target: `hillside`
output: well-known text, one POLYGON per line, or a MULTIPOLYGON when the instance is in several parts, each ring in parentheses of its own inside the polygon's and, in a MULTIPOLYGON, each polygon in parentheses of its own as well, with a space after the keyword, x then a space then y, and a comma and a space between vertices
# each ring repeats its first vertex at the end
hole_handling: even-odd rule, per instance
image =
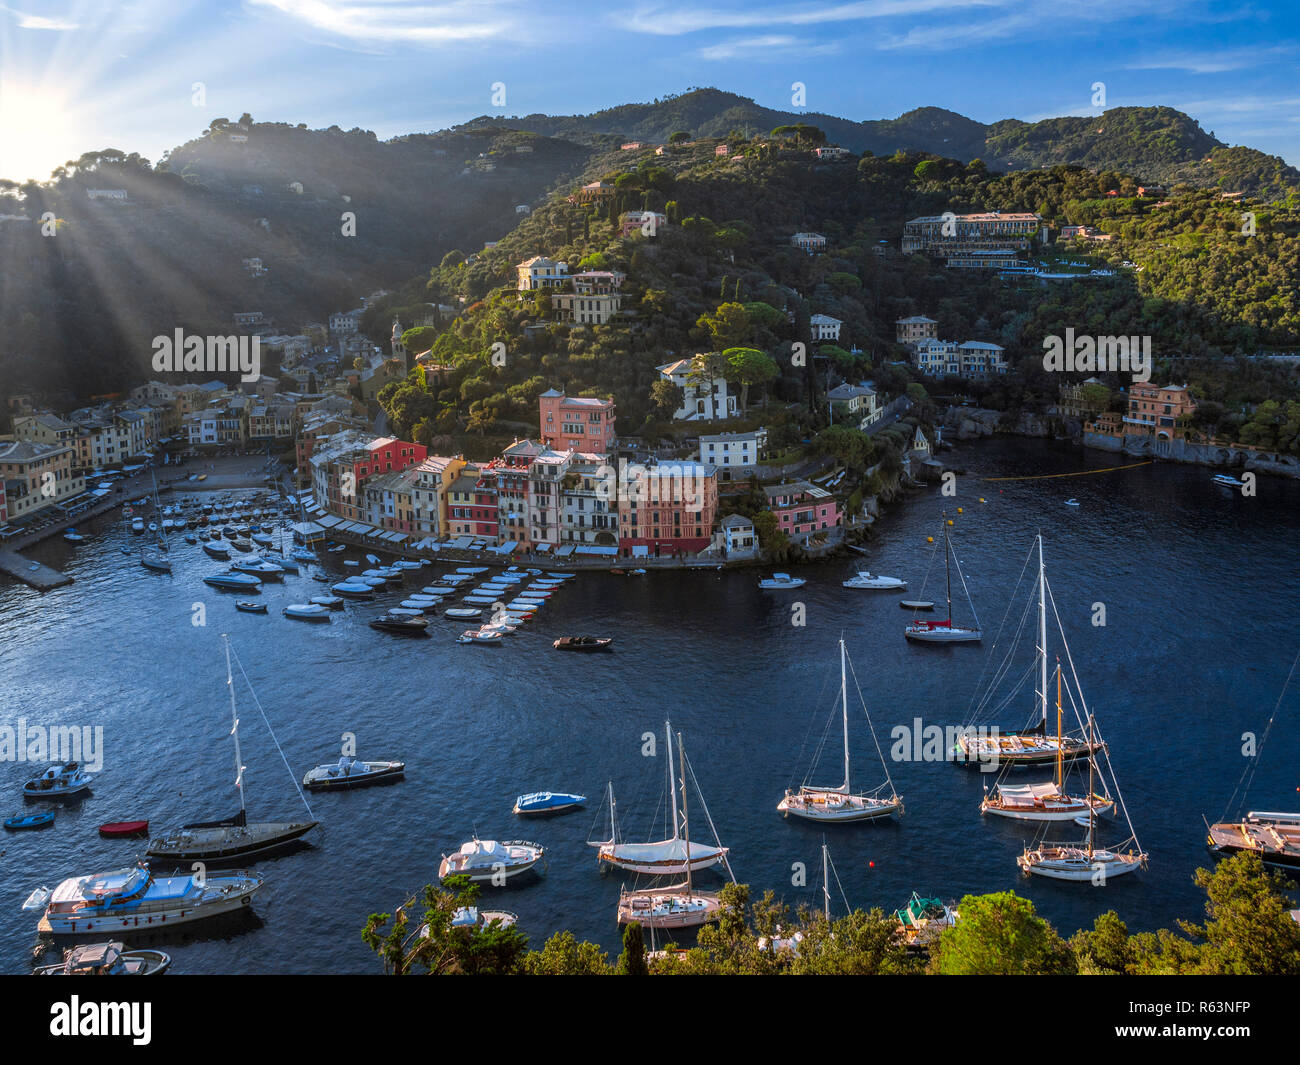
POLYGON ((0 185, 0 255, 0 379, 10 391, 66 389, 80 397, 118 389, 145 367, 151 337, 178 327, 202 333, 231 333, 235 311, 261 311, 279 327, 295 333, 304 323, 356 305, 360 296, 426 268, 456 245, 479 246, 515 225, 515 204, 532 203, 561 177, 584 166, 589 152, 573 143, 525 134, 450 133, 380 142, 370 132, 253 123, 218 127, 170 152, 157 166, 112 150, 84 155, 44 185, 0 185), (43 237, 37 220, 48 211, 58 219, 57 237, 43 237), (126 201, 89 199, 88 190, 124 190, 126 201), (255 278, 242 262, 260 257, 268 272, 255 278), (355 214, 355 236, 344 235, 344 211, 355 214))
POLYGON ((1075 165, 1127 173, 1147 183, 1183 182, 1198 187, 1219 187, 1273 200, 1300 188, 1300 171, 1278 158, 1247 147, 1230 147, 1204 131, 1194 119, 1170 107, 1117 107, 1094 117, 1065 117, 1030 123, 1011 118, 987 125, 941 108, 922 106, 894 119, 857 121, 815 112, 774 110, 737 95, 710 88, 696 90, 644 104, 628 104, 585 115, 506 118, 483 116, 461 128, 515 127, 553 136, 594 142, 601 137, 662 142, 678 130, 701 137, 752 136, 785 124, 807 123, 824 131, 829 141, 860 153, 922 152, 967 162, 978 157, 998 169, 1035 169, 1057 165, 1075 165))

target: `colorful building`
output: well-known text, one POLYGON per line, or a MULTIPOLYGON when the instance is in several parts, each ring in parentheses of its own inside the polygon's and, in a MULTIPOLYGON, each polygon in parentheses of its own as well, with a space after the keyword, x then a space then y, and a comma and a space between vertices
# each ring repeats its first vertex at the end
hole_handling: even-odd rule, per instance
POLYGON ((676 553, 697 554, 710 546, 717 509, 717 471, 715 467, 699 463, 672 462, 651 466, 628 466, 622 473, 618 489, 618 514, 620 521, 619 551, 622 555, 664 557, 676 553))
POLYGON ((73 470, 74 450, 67 445, 39 443, 26 440, 0 441, 0 482, 4 489, 6 521, 27 517, 47 507, 63 503, 85 492, 84 477, 73 470))
POLYGON ((1154 435, 1159 440, 1177 438, 1186 436, 1186 427, 1179 422, 1194 413, 1197 404, 1185 385, 1158 386, 1153 384, 1135 382, 1129 388, 1129 411, 1123 419, 1124 436, 1154 435))
POLYGON ((812 533, 842 525, 842 517, 838 504, 829 491, 804 481, 764 487, 769 509, 776 517, 779 529, 792 539, 804 539, 812 533))
POLYGON ((543 444, 556 451, 570 450, 606 454, 613 448, 616 442, 615 428, 616 408, 613 400, 590 397, 568 397, 563 392, 552 389, 542 393, 539 399, 540 436, 543 444))

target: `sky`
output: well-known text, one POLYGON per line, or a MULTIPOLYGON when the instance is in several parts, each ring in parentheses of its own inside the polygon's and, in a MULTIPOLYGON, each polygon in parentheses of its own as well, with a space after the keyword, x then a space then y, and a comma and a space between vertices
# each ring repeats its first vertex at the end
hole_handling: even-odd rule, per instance
POLYGON ((583 113, 713 85, 775 109, 792 110, 793 84, 803 84, 807 109, 857 120, 894 117, 917 106, 942 106, 984 122, 1099 113, 1105 106, 1168 105, 1187 112, 1225 143, 1253 146, 1300 166, 1300 3, 1295 0, 812 0, 613 0, 565 4, 509 0, 0 0, 0 177, 46 179, 53 168, 92 149, 115 148, 155 160, 220 117, 371 129, 380 137, 441 129, 482 114, 583 113))

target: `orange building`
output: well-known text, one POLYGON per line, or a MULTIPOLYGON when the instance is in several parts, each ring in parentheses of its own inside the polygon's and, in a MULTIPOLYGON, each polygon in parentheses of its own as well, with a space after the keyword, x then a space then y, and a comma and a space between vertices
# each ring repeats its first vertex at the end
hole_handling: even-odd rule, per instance
POLYGON ((1196 411, 1196 402, 1185 385, 1173 385, 1159 386, 1147 383, 1135 383, 1130 387, 1128 412, 1123 420, 1125 436, 1155 436, 1166 440, 1186 436, 1186 428, 1180 424, 1180 420, 1196 411))

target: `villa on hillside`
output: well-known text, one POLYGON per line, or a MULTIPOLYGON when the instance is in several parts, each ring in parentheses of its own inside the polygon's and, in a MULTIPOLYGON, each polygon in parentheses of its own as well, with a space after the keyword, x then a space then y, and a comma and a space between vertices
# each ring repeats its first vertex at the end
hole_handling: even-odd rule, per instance
POLYGON ((728 383, 721 375, 708 380, 701 375, 702 356, 698 354, 689 359, 682 359, 656 367, 661 376, 671 381, 681 389, 683 394, 682 404, 673 414, 673 420, 692 421, 726 420, 738 414, 737 397, 729 392, 728 383))

